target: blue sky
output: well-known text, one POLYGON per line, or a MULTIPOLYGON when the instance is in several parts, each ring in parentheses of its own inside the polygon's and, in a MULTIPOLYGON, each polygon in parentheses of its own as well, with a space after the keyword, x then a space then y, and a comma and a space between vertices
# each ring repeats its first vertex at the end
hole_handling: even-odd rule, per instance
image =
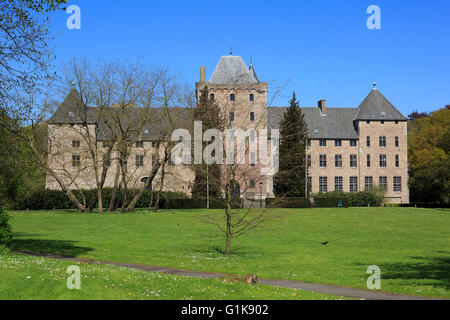
POLYGON ((167 64, 173 72, 180 73, 194 86, 199 77, 199 66, 206 65, 208 79, 222 54, 228 55, 232 45, 234 55, 240 55, 248 65, 251 57, 259 78, 268 82, 273 81, 282 84, 291 79, 283 95, 273 103, 278 106, 286 105, 290 94, 294 89, 302 106, 316 106, 319 99, 326 99, 329 107, 357 107, 371 90, 373 81, 384 95, 405 115, 416 109, 420 111, 432 111, 450 103, 450 0, 419 1, 381 0, 366 1, 362 0, 334 1, 317 0, 311 1, 170 1, 123 0, 69 0, 69 4, 77 4, 81 10, 81 30, 66 29, 67 12, 54 13, 52 30, 56 38, 54 42, 58 66, 72 57, 83 56, 93 59, 132 61, 139 57, 154 65, 167 64), (381 30, 369 30, 365 24, 369 16, 366 12, 369 5, 378 5, 381 10, 381 30))

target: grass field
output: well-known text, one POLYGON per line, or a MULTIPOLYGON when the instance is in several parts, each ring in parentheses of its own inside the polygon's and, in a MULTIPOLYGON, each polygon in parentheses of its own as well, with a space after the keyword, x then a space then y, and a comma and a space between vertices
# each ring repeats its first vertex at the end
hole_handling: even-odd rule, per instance
MULTIPOLYGON (((214 226, 206 224, 200 220, 205 211, 199 210, 162 211, 157 214, 141 211, 126 215, 112 214, 99 215, 64 212, 12 212, 12 224, 16 239, 14 245, 17 250, 42 252, 103 260, 147 264, 178 268, 235 274, 255 274, 263 278, 291 279, 366 289, 367 266, 378 265, 382 273, 381 291, 414 295, 450 298, 450 211, 407 208, 351 208, 345 209, 272 209, 267 213, 268 220, 263 228, 232 241, 233 255, 223 256, 224 237, 214 226), (321 241, 330 241, 327 246, 320 245, 321 241)), ((172 298, 182 298, 182 290, 172 298)), ((204 298, 215 298, 214 291, 209 296, 205 294, 204 298)), ((239 297, 246 298, 252 297, 243 293, 239 297)), ((0 270, 3 279, 4 267, 0 270)), ((103 268, 113 270, 112 266, 103 268)))
POLYGON ((63 261, 14 254, 7 256, 0 256, 0 300, 39 300, 43 299, 50 300, 62 299, 67 300, 94 300, 98 299, 107 300, 164 300, 168 299, 183 300, 237 300, 241 299, 282 300, 293 300, 340 299, 339 297, 302 291, 258 285, 251 286, 244 283, 224 283, 219 279, 203 279, 151 273, 126 268, 103 265, 80 264, 81 278, 81 290, 67 290, 67 267, 74 264, 73 262, 63 261))

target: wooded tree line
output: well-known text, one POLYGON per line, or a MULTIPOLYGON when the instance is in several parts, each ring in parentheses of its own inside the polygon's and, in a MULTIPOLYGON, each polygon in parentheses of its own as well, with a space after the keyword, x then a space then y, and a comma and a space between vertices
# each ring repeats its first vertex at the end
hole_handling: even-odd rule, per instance
POLYGON ((443 206, 449 206, 450 188, 450 104, 443 108, 429 114, 421 114, 416 112, 410 115, 408 138, 409 142, 408 151, 410 174, 409 182, 411 202, 413 203, 443 206))

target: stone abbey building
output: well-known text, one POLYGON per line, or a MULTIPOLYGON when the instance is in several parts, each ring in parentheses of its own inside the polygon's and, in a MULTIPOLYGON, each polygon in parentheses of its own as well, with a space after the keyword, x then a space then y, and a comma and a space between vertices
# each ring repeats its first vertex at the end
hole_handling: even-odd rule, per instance
MULTIPOLYGON (((309 138, 307 146, 308 180, 308 192, 313 193, 341 190, 347 192, 357 192, 377 186, 385 189, 387 201, 393 203, 409 203, 407 143, 407 120, 380 92, 375 86, 357 108, 327 108, 325 100, 320 100, 317 107, 302 107, 309 130, 309 138)), ((222 56, 208 82, 205 67, 200 67, 200 81, 196 83, 197 97, 203 88, 208 87, 210 98, 216 102, 227 117, 234 129, 277 129, 286 107, 272 107, 267 105, 268 84, 259 80, 252 64, 248 68, 240 56, 222 56)), ((85 152, 82 139, 77 136, 77 121, 74 117, 76 106, 72 103, 77 96, 77 92, 73 90, 49 121, 49 165, 56 170, 70 171, 71 166, 79 166, 85 152), (67 145, 67 150, 55 152, 52 148, 57 145, 67 145)), ((146 131, 142 136, 142 141, 134 146, 127 165, 133 168, 133 177, 129 179, 130 187, 140 186, 145 179, 145 168, 151 165, 155 146, 152 135, 146 131)), ((182 165, 168 167, 169 176, 164 183, 164 191, 178 191, 191 194, 194 175, 191 167, 182 165)), ((241 197, 251 194, 257 198, 273 197, 273 177, 269 174, 263 177, 249 176, 250 181, 238 181, 247 185, 241 197)), ((95 187, 95 178, 88 170, 83 173, 77 172, 68 182, 87 189, 95 187)), ((90 124, 98 144, 104 144, 107 140, 101 120, 93 118, 90 124)), ((105 186, 110 187, 114 186, 115 166, 112 165, 105 182, 105 186)), ((49 175, 45 186, 50 189, 59 189, 59 184, 49 175)), ((155 118, 161 114, 155 110, 155 118)))

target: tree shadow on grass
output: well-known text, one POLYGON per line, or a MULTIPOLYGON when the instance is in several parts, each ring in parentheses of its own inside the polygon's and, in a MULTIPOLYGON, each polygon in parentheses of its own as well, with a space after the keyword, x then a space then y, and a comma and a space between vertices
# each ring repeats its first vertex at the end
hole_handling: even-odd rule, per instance
POLYGON ((12 244, 12 249, 15 251, 21 252, 42 253, 73 258, 78 256, 87 252, 93 251, 93 248, 87 247, 76 246, 76 241, 62 240, 34 239, 28 237, 38 236, 39 235, 21 234, 15 233, 12 244))
POLYGON ((446 252, 437 252, 441 255, 432 257, 412 257, 410 258, 416 261, 383 264, 379 266, 381 270, 381 275, 382 279, 403 280, 410 280, 419 285, 429 285, 438 288, 450 289, 450 255, 446 252))

